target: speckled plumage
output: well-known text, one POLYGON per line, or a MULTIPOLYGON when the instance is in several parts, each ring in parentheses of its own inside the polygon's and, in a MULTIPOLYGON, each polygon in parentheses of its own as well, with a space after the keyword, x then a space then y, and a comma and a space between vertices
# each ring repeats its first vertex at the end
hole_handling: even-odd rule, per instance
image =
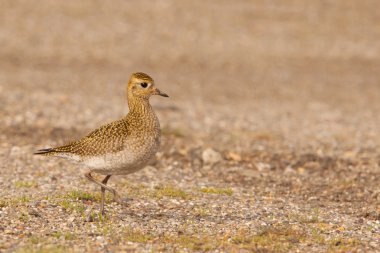
MULTIPOLYGON (((103 193, 105 189, 110 190, 116 197, 116 192, 111 188, 104 186, 111 175, 129 174, 143 168, 155 155, 158 149, 160 142, 160 127, 158 119, 149 103, 149 99, 151 95, 155 95, 168 96, 154 87, 154 80, 146 74, 139 72, 132 75, 128 84, 127 92, 129 111, 127 115, 121 119, 102 126, 80 139, 59 147, 39 150, 34 154, 62 157, 73 160, 90 168, 92 170, 85 176, 90 180, 100 185, 103 193), (91 176, 91 172, 99 173, 107 176, 104 184, 96 181, 91 176)), ((104 210, 104 199, 102 199, 102 213, 104 210)))

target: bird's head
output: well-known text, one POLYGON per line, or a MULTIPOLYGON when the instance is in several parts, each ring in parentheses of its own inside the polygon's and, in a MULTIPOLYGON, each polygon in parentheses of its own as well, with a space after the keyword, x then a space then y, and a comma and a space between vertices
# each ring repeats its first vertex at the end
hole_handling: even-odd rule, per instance
POLYGON ((164 93, 163 93, 158 89, 155 86, 154 80, 148 75, 144 73, 140 72, 136 72, 138 73, 133 73, 129 81, 128 86, 128 98, 135 97, 146 99, 149 99, 150 96, 155 95, 159 95, 164 97, 168 97, 168 95, 164 93))

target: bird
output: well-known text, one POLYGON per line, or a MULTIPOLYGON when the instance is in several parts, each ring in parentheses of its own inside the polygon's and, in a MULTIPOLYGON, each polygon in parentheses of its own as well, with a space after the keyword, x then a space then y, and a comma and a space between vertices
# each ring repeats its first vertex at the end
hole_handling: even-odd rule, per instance
POLYGON ((101 197, 100 212, 105 215, 105 190, 111 192, 115 201, 122 203, 123 202, 116 190, 106 185, 112 175, 127 175, 135 172, 143 168, 153 160, 159 148, 161 132, 159 121, 149 101, 151 95, 158 95, 164 97, 170 97, 165 93, 161 92, 155 85, 154 81, 149 75, 142 72, 136 72, 131 75, 127 87, 127 97, 129 110, 128 114, 120 119, 101 126, 84 137, 62 146, 37 150, 34 154, 44 156, 61 157, 75 162, 86 167, 88 170, 84 175, 87 179, 101 187, 101 197), (92 173, 97 173, 105 176, 102 181, 97 181, 92 175, 92 173))

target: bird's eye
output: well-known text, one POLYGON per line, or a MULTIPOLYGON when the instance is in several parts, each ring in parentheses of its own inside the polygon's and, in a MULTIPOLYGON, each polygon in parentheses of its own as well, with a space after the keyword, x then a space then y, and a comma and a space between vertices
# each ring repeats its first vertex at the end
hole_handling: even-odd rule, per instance
POLYGON ((148 84, 149 83, 144 82, 140 84, 142 86, 140 87, 147 88, 148 84))

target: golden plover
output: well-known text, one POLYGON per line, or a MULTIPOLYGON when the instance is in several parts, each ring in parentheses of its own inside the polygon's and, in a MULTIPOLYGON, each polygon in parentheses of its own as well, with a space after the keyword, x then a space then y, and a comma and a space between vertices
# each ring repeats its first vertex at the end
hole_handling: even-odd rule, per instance
POLYGON ((38 150, 35 154, 40 155, 62 157, 69 159, 84 165, 90 169, 85 175, 86 178, 95 183, 101 187, 101 212, 104 214, 105 190, 110 191, 114 195, 114 200, 119 201, 121 200, 117 192, 112 188, 106 185, 109 178, 113 175, 126 175, 137 171, 141 169, 149 163, 155 155, 158 149, 160 141, 160 127, 158 119, 154 112, 152 107, 149 102, 150 95, 159 95, 165 97, 169 96, 155 87, 154 81, 151 77, 144 73, 139 72, 132 74, 127 87, 127 96, 129 109, 129 113, 121 119, 102 126, 80 139, 63 146, 38 150), (100 182, 95 180, 91 175, 92 171, 107 176, 100 182))

